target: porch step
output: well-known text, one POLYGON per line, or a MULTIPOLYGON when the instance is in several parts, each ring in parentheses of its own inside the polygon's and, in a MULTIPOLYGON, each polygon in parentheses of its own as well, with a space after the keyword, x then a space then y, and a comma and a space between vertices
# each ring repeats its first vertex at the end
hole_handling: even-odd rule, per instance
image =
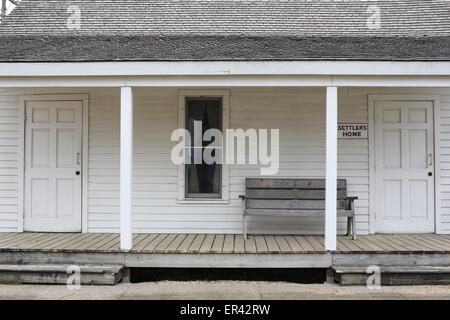
MULTIPOLYGON (((0 266, 0 284, 66 284, 69 277, 73 278, 77 271, 74 271, 74 265, 62 264, 31 264, 27 265, 21 264, 4 264, 0 266)), ((124 265, 79 265, 80 277, 80 285, 116 285, 122 278, 124 269, 124 265)), ((74 285, 74 280, 69 283, 74 285)))
MULTIPOLYGON (((450 284, 450 266, 380 266, 380 279, 381 285, 439 285, 450 284)), ((336 282, 342 285, 366 285, 368 279, 374 272, 367 272, 367 267, 361 267, 341 266, 331 268, 334 274, 335 283, 336 282)))

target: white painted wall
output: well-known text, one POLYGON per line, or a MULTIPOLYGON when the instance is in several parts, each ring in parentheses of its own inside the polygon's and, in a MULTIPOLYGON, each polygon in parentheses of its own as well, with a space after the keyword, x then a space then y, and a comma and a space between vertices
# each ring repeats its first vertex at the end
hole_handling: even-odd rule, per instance
POLYGON ((13 232, 17 230, 18 222, 18 168, 19 164, 18 159, 18 140, 19 132, 18 128, 19 118, 18 116, 19 102, 18 96, 14 94, 2 94, 0 97, 0 232, 13 232))
MULTIPOLYGON (((170 151, 173 144, 170 140, 171 131, 177 127, 177 89, 134 88, 134 116, 135 120, 133 226, 134 232, 241 232, 241 203, 237 196, 244 192, 244 177, 259 175, 259 169, 254 166, 230 166, 230 204, 200 205, 177 204, 177 167, 170 162, 170 151)), ((119 89, 38 89, 24 91, 0 90, 0 231, 15 231, 17 227, 18 193, 18 113, 19 93, 90 93, 89 131, 88 232, 119 232, 119 89)), ((279 177, 324 177, 325 144, 325 102, 324 89, 290 88, 230 88, 230 128, 280 128, 281 152, 279 177)), ((339 112, 338 117, 340 122, 368 122, 367 94, 441 94, 441 208, 442 232, 450 233, 450 89, 383 89, 345 88, 339 90, 339 112)), ((347 179, 350 194, 360 197, 356 204, 358 233, 369 233, 369 162, 367 140, 338 140, 338 177, 347 179)), ((267 217, 256 220, 253 216, 249 228, 259 232, 274 233, 323 233, 323 218, 279 218, 267 217)), ((344 231, 344 221, 338 220, 339 231, 344 231)))
MULTIPOLYGON (((172 130, 177 127, 177 89, 135 89, 135 122, 134 201, 133 224, 135 232, 241 232, 242 215, 241 202, 237 195, 244 193, 244 177, 259 176, 259 167, 250 165, 230 166, 230 203, 209 205, 177 204, 177 169, 170 161, 171 142, 169 138, 172 130)), ((325 143, 324 89, 230 89, 230 128, 280 128, 280 170, 278 177, 324 177, 325 143)), ((105 94, 91 95, 90 113, 89 232, 104 232, 117 231, 119 224, 119 147, 119 115, 118 96, 109 94, 105 90, 105 94)), ((368 232, 368 141, 343 141, 339 142, 339 176, 347 178, 351 195, 358 195, 362 200, 357 203, 358 225, 360 232, 368 232)), ((323 218, 297 218, 251 217, 249 228, 258 232, 275 233, 322 233, 324 226, 323 218)), ((367 117, 367 105, 356 105, 343 108, 339 114, 342 121, 365 122, 367 117)), ((344 230, 344 220, 339 221, 340 230, 344 230)))

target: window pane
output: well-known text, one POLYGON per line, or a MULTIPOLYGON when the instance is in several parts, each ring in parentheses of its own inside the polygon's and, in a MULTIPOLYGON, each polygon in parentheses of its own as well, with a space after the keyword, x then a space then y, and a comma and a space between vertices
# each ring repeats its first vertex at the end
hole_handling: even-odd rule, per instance
POLYGON ((191 145, 195 147, 187 150, 189 156, 191 160, 191 164, 186 164, 186 197, 210 197, 221 198, 221 164, 209 164, 205 163, 202 156, 205 149, 212 141, 203 141, 202 137, 205 131, 209 129, 222 129, 221 108, 221 98, 186 98, 186 129, 191 133, 191 145))

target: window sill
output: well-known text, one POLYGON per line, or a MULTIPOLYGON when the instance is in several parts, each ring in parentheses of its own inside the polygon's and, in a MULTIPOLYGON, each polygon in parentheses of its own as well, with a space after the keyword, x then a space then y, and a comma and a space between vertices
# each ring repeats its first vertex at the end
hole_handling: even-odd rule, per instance
POLYGON ((229 204, 230 202, 229 200, 217 199, 184 199, 180 200, 177 200, 177 204, 197 204, 202 205, 202 204, 206 205, 213 204, 229 204))

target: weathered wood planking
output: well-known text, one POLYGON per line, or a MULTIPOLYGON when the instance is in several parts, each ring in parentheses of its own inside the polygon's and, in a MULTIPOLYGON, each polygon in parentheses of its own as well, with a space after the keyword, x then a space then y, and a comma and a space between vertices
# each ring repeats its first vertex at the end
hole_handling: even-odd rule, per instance
MULTIPOLYGON (((246 178, 246 188, 258 188, 281 189, 325 189, 325 179, 294 179, 272 178, 246 178)), ((337 179, 337 189, 346 189, 346 179, 337 179)))
POLYGON ((211 253, 221 253, 223 248, 224 238, 225 240, 225 235, 221 234, 217 235, 216 235, 211 249, 211 253))
MULTIPOLYGON (((251 236, 245 240, 242 235, 225 234, 134 234, 133 239, 133 247, 129 252, 138 253, 185 253, 208 254, 269 254, 280 253, 284 254, 303 253, 324 253, 324 236, 280 235, 265 235, 251 236)), ((119 245, 119 234, 42 233, 19 233, 0 236, 0 250, 35 250, 58 252, 72 251, 81 252, 120 252, 119 245)), ((379 254, 398 253, 450 253, 450 239, 444 236, 429 234, 399 234, 395 235, 363 235, 356 240, 352 240, 344 236, 338 236, 337 253, 375 253, 379 254)))
MULTIPOLYGON (((325 208, 325 200, 319 199, 314 200, 292 199, 254 199, 250 198, 246 200, 247 208, 256 209, 284 209, 311 210, 319 210, 323 211, 325 208)), ((342 200, 337 200, 337 210, 345 210, 346 206, 346 201, 342 200)))
MULTIPOLYGON (((292 209, 257 209, 247 208, 246 213, 250 215, 273 216, 275 212, 278 216, 295 216, 302 217, 319 216, 324 214, 324 210, 314 210, 302 209, 298 210, 292 209)), ((337 214, 341 217, 348 217, 354 214, 346 210, 338 210, 337 214)))
MULTIPOLYGON (((321 200, 325 199, 325 190, 321 190, 295 189, 247 189, 246 194, 247 198, 252 199, 298 199, 311 200, 317 199, 321 200)), ((345 189, 340 189, 342 190, 337 190, 337 199, 344 199, 347 195, 345 189)))

